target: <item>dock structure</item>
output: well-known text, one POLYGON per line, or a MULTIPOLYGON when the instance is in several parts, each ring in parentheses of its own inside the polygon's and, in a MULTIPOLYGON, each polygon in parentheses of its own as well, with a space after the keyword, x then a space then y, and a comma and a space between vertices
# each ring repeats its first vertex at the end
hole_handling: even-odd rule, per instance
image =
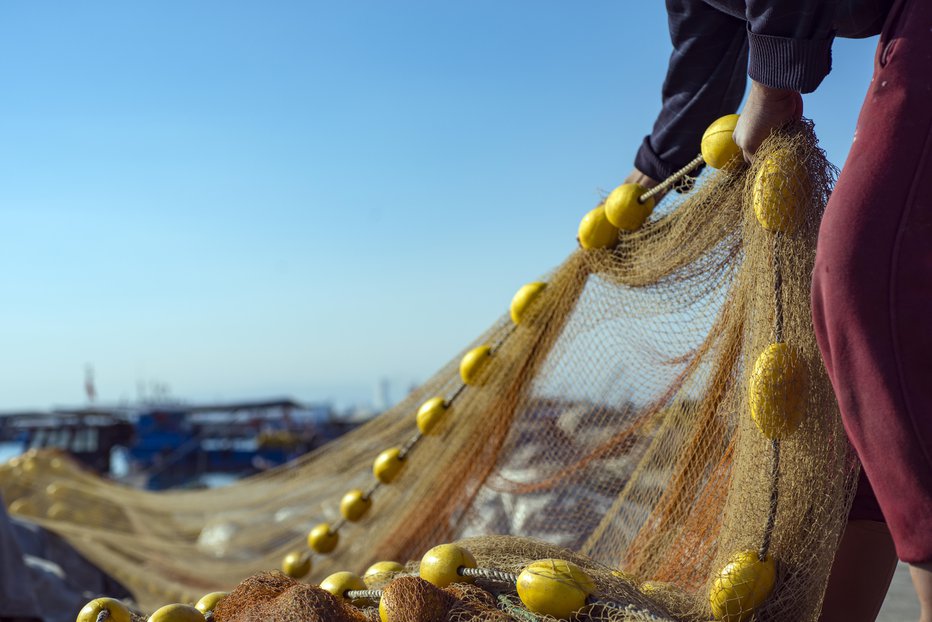
POLYGON ((67 451, 83 464, 103 475, 110 475, 145 488, 158 489, 195 484, 204 473, 247 474, 280 465, 337 437, 358 424, 339 420, 327 404, 305 404, 290 398, 271 399, 190 404, 180 403, 106 406, 58 407, 46 411, 32 410, 0 412, 0 442, 20 443, 23 450, 52 448, 67 451), (128 468, 116 469, 113 457, 121 450, 128 468))

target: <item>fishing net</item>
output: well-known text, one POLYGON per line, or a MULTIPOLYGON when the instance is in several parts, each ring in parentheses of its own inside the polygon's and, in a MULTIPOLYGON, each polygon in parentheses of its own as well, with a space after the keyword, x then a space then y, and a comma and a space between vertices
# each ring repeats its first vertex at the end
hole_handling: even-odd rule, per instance
POLYGON ((207 591, 236 589, 215 612, 216 620, 377 620, 379 599, 393 620, 551 620, 529 610, 515 590, 514 577, 536 559, 560 559, 576 565, 592 580, 585 606, 572 614, 578 620, 739 620, 816 620, 857 474, 810 325, 809 286, 819 223, 834 175, 806 121, 768 139, 750 167, 735 165, 701 175, 691 191, 666 197, 642 228, 617 235, 610 248, 578 250, 548 275, 516 325, 507 315, 402 402, 362 427, 287 466, 214 490, 151 493, 124 487, 83 470, 65 456, 45 453, 22 456, 2 468, 3 493, 11 511, 53 530, 130 589, 146 612, 168 602, 192 602, 207 591), (472 585, 457 583, 441 588, 416 577, 420 556, 437 544, 457 541, 475 557, 479 573, 472 585), (407 562, 405 570, 367 578, 371 592, 351 601, 334 597, 313 585, 337 571, 361 572, 380 559, 407 562), (272 572, 288 552, 306 550, 307 533, 323 522, 319 547, 333 552, 311 555, 313 568, 303 583, 272 572), (360 520, 341 518, 340 499, 352 488, 361 491, 360 520), (414 422, 420 406, 434 397, 433 429, 422 435, 414 422), (490 347, 473 354, 468 386, 460 377, 461 356, 484 344, 490 347), (390 447, 400 450, 382 461, 384 484, 373 479, 373 459, 390 447), (767 201, 783 206, 766 215, 767 201))

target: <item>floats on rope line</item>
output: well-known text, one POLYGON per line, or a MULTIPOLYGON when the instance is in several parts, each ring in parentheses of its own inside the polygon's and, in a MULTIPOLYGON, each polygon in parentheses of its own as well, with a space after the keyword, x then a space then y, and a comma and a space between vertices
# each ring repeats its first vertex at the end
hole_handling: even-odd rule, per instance
POLYGON ((402 572, 406 570, 406 566, 394 561, 381 561, 373 564, 365 571, 363 577, 368 578, 373 577, 378 575, 402 572))
POLYGON ((282 561, 281 568, 282 572, 293 579, 300 579, 309 574, 312 568, 312 562, 310 554, 306 551, 292 551, 285 556, 282 561))
POLYGON ((710 605, 715 618, 724 622, 743 622, 751 618, 758 607, 764 603, 770 595, 774 587, 776 575, 776 563, 770 555, 763 560, 759 559, 758 551, 746 550, 733 555, 712 582, 710 593, 710 605))
POLYGON ((350 572, 342 571, 330 575, 320 583, 320 588, 338 597, 345 598, 348 591, 367 590, 367 585, 362 578, 350 572))
POLYGON ((148 618, 148 622, 205 622, 205 615, 199 610, 193 606, 177 603, 164 606, 157 610, 148 618))
MULTIPOLYGON (((474 556, 457 545, 442 545, 428 551, 420 563, 420 577, 441 588, 456 582, 471 582, 477 578, 512 582, 526 608, 535 613, 566 619, 588 603, 596 602, 594 582, 580 568, 565 560, 549 559, 532 562, 518 575, 477 567, 474 556)), ((653 188, 627 183, 613 190, 604 203, 588 213, 580 224, 579 241, 584 248, 608 248, 617 242, 619 231, 636 231, 651 216, 657 196, 704 162, 715 169, 727 166, 741 153, 732 137, 739 115, 726 115, 709 126, 702 139, 700 156, 653 188)), ((763 434, 774 441, 777 465, 780 439, 793 433, 804 416, 806 369, 798 353, 778 339, 757 358, 748 385, 751 416, 763 434)), ((709 602, 714 617, 727 622, 741 622, 751 617, 773 592, 777 564, 764 547, 760 551, 744 550, 732 556, 713 581, 709 602)), ((799 224, 799 202, 807 193, 805 169, 787 152, 774 152, 759 166, 753 185, 753 210, 763 229, 776 233, 791 233, 799 224)), ((439 396, 426 400, 417 411, 418 435, 403 448, 394 447, 379 454, 372 471, 379 484, 390 484, 400 472, 408 452, 421 436, 433 433, 465 386, 480 386, 487 378, 487 365, 496 347, 486 344, 470 350, 459 363, 463 384, 449 400, 439 396)), ((365 578, 387 573, 404 572, 405 566, 396 562, 379 562, 368 567, 363 578, 349 572, 332 573, 319 587, 343 598, 371 598, 382 591, 367 589, 365 578)), ((203 619, 226 594, 220 591, 203 597, 196 607, 169 604, 151 615, 150 622, 185 622, 203 619)), ((129 611, 118 600, 101 598, 90 602, 78 616, 78 622, 130 621, 129 611)), ((524 323, 535 300, 547 284, 534 281, 517 290, 508 311, 515 326, 524 323)), ((355 522, 366 516, 372 505, 370 494, 378 485, 367 493, 355 488, 344 495, 339 506, 344 521, 355 522)), ((320 523, 308 535, 308 547, 322 555, 336 549, 342 520, 335 525, 320 523)), ((306 576, 311 570, 311 556, 306 552, 291 552, 283 559, 282 570, 294 579, 306 576)), ((655 583, 648 581, 639 587, 645 594, 654 589, 655 583)), ((382 619, 389 622, 389 615, 379 603, 382 619)), ((632 577, 616 571, 614 575, 630 581, 632 577)))
POLYGON ((319 554, 327 554, 333 551, 336 547, 339 541, 339 533, 333 530, 329 523, 324 522, 317 525, 308 533, 307 540, 308 547, 319 554))
POLYGON ((741 154, 741 150, 734 141, 733 134, 740 115, 730 114, 716 120, 706 130, 701 141, 701 154, 653 188, 648 189, 636 183, 623 184, 614 189, 602 204, 586 214, 580 223, 578 231, 578 241, 584 249, 610 248, 617 243, 619 231, 634 231, 640 228, 651 214, 655 206, 655 197, 663 192, 703 163, 720 170, 741 154))
POLYGON ((346 493, 341 500, 340 507, 340 512, 343 518, 349 522, 357 522, 363 518, 368 512, 372 505, 372 500, 362 490, 354 489, 346 493))
POLYGON ((755 362, 748 384, 748 400, 752 417, 761 432, 769 439, 783 439, 789 437, 798 427, 804 416, 807 399, 807 370, 798 352, 786 343, 773 343, 760 354, 755 362))

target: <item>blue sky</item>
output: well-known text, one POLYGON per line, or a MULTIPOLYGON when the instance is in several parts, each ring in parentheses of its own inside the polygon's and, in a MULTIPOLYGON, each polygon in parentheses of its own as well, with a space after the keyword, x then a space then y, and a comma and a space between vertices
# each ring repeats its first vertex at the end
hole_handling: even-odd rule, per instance
MULTIPOLYGON (((228 399, 280 394, 344 404, 369 400, 380 377, 390 378, 395 399, 413 382, 423 381, 505 311, 514 290, 560 263, 573 248, 579 218, 627 175, 638 144, 655 117, 670 44, 661 3, 602 1, 247 2, 239 1, 41 2, 17 0, 0 8, 0 409, 83 402, 83 366, 94 364, 100 400, 134 399, 138 381, 166 381, 176 395, 190 399, 228 399)), ((831 160, 842 164, 870 75, 875 40, 835 42, 835 70, 805 104, 831 160)))

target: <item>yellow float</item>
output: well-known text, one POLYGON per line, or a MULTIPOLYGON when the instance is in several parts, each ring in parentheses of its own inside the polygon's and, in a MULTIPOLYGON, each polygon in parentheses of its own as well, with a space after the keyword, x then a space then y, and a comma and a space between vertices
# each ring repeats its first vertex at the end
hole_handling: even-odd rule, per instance
POLYGON ((615 245, 618 239, 618 230, 606 217, 604 206, 600 205, 586 214, 580 222, 578 230, 578 241, 583 248, 588 250, 593 249, 609 248, 615 245))
POLYGON ((642 203, 639 199, 648 189, 638 184, 628 183, 617 187, 608 196, 604 205, 606 218, 616 228, 626 231, 634 231, 641 227, 646 220, 651 214, 655 205, 654 197, 649 198, 642 203))
POLYGON ((406 566, 394 561, 381 561, 373 564, 365 571, 364 578, 367 578, 383 574, 402 572, 406 570, 406 566))
POLYGON ((426 435, 430 434, 447 413, 448 407, 444 397, 433 397, 422 404, 417 412, 416 419, 417 426, 422 435, 426 435))
POLYGON ((70 506, 62 502, 55 502, 50 505, 46 511, 47 518, 54 520, 63 520, 71 516, 72 516, 72 511, 70 506))
POLYGON ((641 583, 638 589, 641 593, 650 595, 651 594, 655 594, 662 593, 671 588, 671 584, 666 582, 656 581, 646 581, 641 583))
POLYGON ((73 489, 70 489, 62 484, 53 482, 47 485, 45 489, 46 496, 50 499, 60 501, 65 499, 73 493, 73 489))
POLYGON ((543 559, 531 563, 520 573, 517 583, 517 592, 523 604, 531 611, 538 614, 551 616, 558 619, 565 619, 586 605, 587 599, 595 592, 595 586, 592 580, 582 569, 568 561, 557 559, 543 559))
POLYGON ((400 448, 395 447, 386 450, 380 453, 373 463, 373 474, 377 480, 384 484, 388 484, 395 480, 404 465, 404 461, 400 456, 400 448))
POLYGON ((520 325, 524 319, 529 308, 538 296, 546 287, 546 283, 542 282, 532 282, 522 286, 515 294, 511 302, 509 310, 511 319, 515 325, 520 325))
POLYGON ((157 610, 148 618, 148 622, 205 622, 204 614, 194 607, 189 605, 175 603, 164 606, 157 610))
POLYGON ((461 576, 458 572, 460 567, 477 568, 477 562, 471 553, 462 547, 452 544, 444 544, 432 548, 422 557, 419 568, 420 577, 438 587, 443 588, 453 583, 473 583, 473 578, 461 576))
POLYGON ((195 608, 206 616, 206 614, 213 611, 214 609, 228 594, 227 592, 218 591, 207 594, 197 601, 195 608))
POLYGON ((725 566, 714 579, 710 591, 710 605, 715 618, 724 622, 743 622, 751 618, 757 608, 764 603, 773 590, 776 576, 776 565, 771 555, 761 562, 756 551, 748 550, 737 553, 730 558, 725 566))
POLYGON ((796 430, 804 416, 808 397, 807 392, 807 372, 805 364, 796 350, 784 343, 774 343, 767 347, 758 357, 753 367, 748 385, 748 396, 751 416, 763 434, 772 439, 786 438, 796 430))
POLYGON ((730 114, 719 118, 707 128, 701 140, 701 151, 704 162, 709 166, 716 169, 720 169, 724 167, 733 159, 741 156, 741 150, 735 142, 733 136, 739 118, 739 114, 730 114))
POLYGON ((363 491, 358 489, 353 489, 346 493, 341 500, 340 507, 340 512, 344 519, 350 522, 356 522, 362 519, 372 506, 372 502, 371 498, 367 497, 363 491))
POLYGON ((329 523, 320 523, 311 530, 307 537, 307 546, 317 553, 322 554, 327 554, 333 551, 336 547, 339 541, 339 534, 331 530, 329 523))
POLYGON ((294 551, 289 553, 283 558, 281 568, 282 572, 288 576, 295 579, 300 579, 307 575, 311 571, 312 565, 312 561, 310 555, 304 551, 294 551))
POLYGON ((109 612, 111 622, 131 622, 131 615, 129 609, 121 602, 115 599, 106 597, 94 599, 86 604, 77 615, 76 622, 96 622, 98 615, 105 610, 109 612))
POLYGON ((345 592, 352 590, 365 590, 368 588, 362 578, 350 572, 342 571, 330 575, 320 583, 320 588, 338 597, 345 598, 345 592))
POLYGON ((37 507, 34 501, 30 498, 18 498, 8 505, 8 510, 10 514, 27 515, 37 515, 37 507))
POLYGON ((808 174, 801 161, 787 150, 777 150, 764 158, 759 167, 755 176, 752 191, 752 201, 755 214, 762 227, 769 231, 791 233, 797 228, 800 223, 803 202, 806 198, 808 174))
POLYGON ((459 369, 461 378, 465 385, 476 386, 481 385, 485 379, 485 370, 491 355, 491 345, 483 345, 474 348, 465 354, 461 360, 459 369))

